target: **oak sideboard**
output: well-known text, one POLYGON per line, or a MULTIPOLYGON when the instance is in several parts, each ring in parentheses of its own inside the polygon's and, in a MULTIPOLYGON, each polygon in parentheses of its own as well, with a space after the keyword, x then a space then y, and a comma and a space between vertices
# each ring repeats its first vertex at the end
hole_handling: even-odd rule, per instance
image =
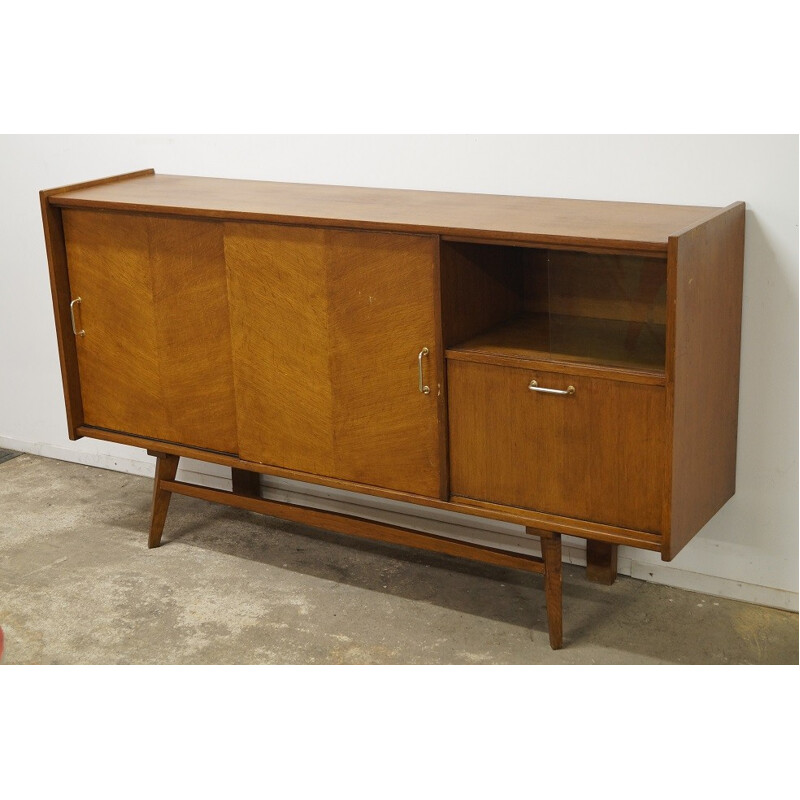
POLYGON ((671 560, 734 493, 735 481, 745 204, 719 208, 324 186, 162 175, 149 170, 40 192, 70 439, 92 437, 148 449, 156 463, 149 547, 160 544, 171 493, 181 493, 352 535, 416 547, 543 574, 551 647, 562 645, 561 534, 587 539, 587 577, 612 583, 618 545, 645 548, 671 560), (541 558, 265 498, 259 491, 261 473, 517 524, 541 541, 541 558), (232 492, 175 480, 180 456, 231 467, 232 492))

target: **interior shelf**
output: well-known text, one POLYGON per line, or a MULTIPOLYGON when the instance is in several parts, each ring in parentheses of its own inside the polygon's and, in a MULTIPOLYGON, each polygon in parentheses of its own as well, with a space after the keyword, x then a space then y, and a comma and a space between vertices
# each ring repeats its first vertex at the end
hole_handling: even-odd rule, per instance
POLYGON ((652 383, 664 383, 667 346, 666 337, 666 258, 621 253, 595 253, 446 241, 441 248, 442 311, 445 348, 448 358, 523 367, 526 360, 535 369, 609 371, 617 378, 652 383))
POLYGON ((521 315, 509 321, 502 323, 447 350, 447 357, 487 361, 493 357, 543 362, 566 362, 616 368, 659 375, 664 374, 665 326, 653 323, 564 315, 552 315, 540 312, 521 315))

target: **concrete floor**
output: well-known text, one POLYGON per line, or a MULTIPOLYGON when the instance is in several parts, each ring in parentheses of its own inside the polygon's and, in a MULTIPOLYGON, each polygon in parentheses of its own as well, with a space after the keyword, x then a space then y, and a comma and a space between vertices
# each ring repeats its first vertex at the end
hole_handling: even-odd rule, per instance
POLYGON ((564 565, 564 650, 549 649, 541 577, 380 544, 372 544, 180 496, 173 497, 161 549, 146 548, 152 486, 148 479, 23 454, 0 465, 0 624, 5 632, 4 664, 693 664, 798 664, 798 615, 622 578, 609 588, 588 583, 581 568, 564 565))

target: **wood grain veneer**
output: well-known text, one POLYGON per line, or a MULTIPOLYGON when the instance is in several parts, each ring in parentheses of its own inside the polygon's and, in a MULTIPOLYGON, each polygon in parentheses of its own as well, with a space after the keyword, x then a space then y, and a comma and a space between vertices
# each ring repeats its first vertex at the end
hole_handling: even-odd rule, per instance
POLYGON ((442 496, 445 484, 440 443, 444 428, 441 350, 437 348, 436 274, 436 241, 430 237, 245 223, 226 223, 225 243, 231 300, 241 457, 280 467, 431 496, 442 496), (427 346, 430 354, 423 360, 424 378, 432 391, 428 395, 418 392, 418 353, 427 346))
POLYGON ((438 346, 436 237, 396 234, 330 231, 328 285, 330 328, 330 360, 334 399, 335 475, 344 479, 425 495, 447 497, 446 462, 442 460, 440 443, 445 434, 442 350, 438 346), (421 361, 423 381, 430 393, 419 392, 419 354, 425 347, 429 352, 421 361))
POLYGON ((236 453, 238 449, 237 421, 235 411, 232 351, 222 225, 208 221, 153 217, 148 223, 152 300, 154 306, 162 403, 167 411, 167 420, 173 441, 191 441, 203 448, 236 453))
POLYGON ((57 340, 62 378, 69 438, 74 440, 80 438, 77 428, 84 423, 79 377, 76 340, 72 332, 69 304, 72 298, 67 263, 61 208, 54 204, 55 195, 69 191, 85 189, 111 182, 118 182, 154 174, 154 170, 148 169, 135 172, 47 190, 40 191, 40 202, 49 272, 57 340))
POLYGON ((670 239, 669 258, 671 280, 672 314, 667 351, 669 384, 668 407, 672 448, 667 465, 671 489, 667 509, 669 534, 665 543, 664 558, 672 559, 735 492, 738 413, 745 205, 737 202, 698 227, 677 234, 670 239))
POLYGON ((176 442, 191 442, 198 447, 226 452, 237 452, 237 440, 227 296, 221 224, 208 221, 181 220, 120 213, 64 209, 63 218, 72 295, 82 298, 74 313, 86 335, 75 337, 85 424, 176 442))
POLYGON ((230 224, 225 226, 225 256, 228 273, 235 372, 234 376, 241 457, 246 460, 326 475, 334 473, 333 434, 333 400, 329 353, 327 278, 324 258, 325 230, 314 228, 230 224))
POLYGON ((63 213, 71 289, 75 298, 82 300, 75 310, 78 326, 86 335, 76 337, 84 418, 87 424, 176 441, 167 423, 167 410, 161 399, 161 383, 158 360, 156 317, 151 285, 147 217, 67 209, 63 213))
POLYGON ((134 179, 65 192, 51 197, 51 202, 60 206, 93 207, 230 219, 245 219, 380 230, 457 235, 524 242, 666 252, 669 237, 673 232, 699 223, 716 213, 718 208, 578 200, 298 184, 152 174, 134 179))
POLYGON ((451 490, 456 495, 655 533, 663 532, 662 506, 665 441, 665 390, 661 387, 536 371, 526 368, 499 367, 461 361, 448 362, 451 490), (571 385, 576 389, 572 397, 535 393, 527 388, 532 378, 542 387, 564 390, 571 385))

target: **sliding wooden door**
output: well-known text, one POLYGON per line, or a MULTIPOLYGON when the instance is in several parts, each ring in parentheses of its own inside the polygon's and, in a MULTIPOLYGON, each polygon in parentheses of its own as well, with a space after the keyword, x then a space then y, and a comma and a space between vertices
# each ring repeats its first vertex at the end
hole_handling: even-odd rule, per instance
POLYGON ((221 223, 120 213, 64 209, 63 219, 85 425, 227 453, 237 452, 230 335, 221 223))
POLYGON ((225 256, 228 269, 240 453, 243 458, 292 470, 430 496, 440 496, 442 489, 442 374, 436 334, 436 241, 432 237, 230 222, 225 227, 225 256))

